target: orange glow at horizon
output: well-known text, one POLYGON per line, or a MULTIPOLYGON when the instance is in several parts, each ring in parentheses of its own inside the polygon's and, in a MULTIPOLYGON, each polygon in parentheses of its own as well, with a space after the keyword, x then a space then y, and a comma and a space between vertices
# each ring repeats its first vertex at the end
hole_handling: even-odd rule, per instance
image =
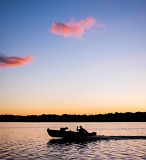
POLYGON ((108 106, 104 106, 100 105, 102 106, 80 106, 76 107, 70 106, 71 107, 63 106, 58 106, 60 107, 55 106, 49 107, 51 106, 45 107, 26 107, 11 107, 11 109, 7 109, 6 107, 2 109, 1 108, 0 114, 5 114, 22 115, 34 115, 51 114, 61 115, 64 114, 78 114, 82 115, 84 114, 88 115, 103 114, 119 112, 123 113, 128 112, 146 112, 146 110, 145 106, 137 107, 138 108, 131 106, 112 106, 114 107, 108 106))

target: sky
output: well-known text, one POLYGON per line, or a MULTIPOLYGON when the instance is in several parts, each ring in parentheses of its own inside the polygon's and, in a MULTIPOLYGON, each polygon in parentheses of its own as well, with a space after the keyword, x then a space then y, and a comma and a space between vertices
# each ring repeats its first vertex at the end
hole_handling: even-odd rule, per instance
POLYGON ((0 114, 29 115, 54 114, 101 114, 119 112, 146 112, 146 0, 64 0, 0 0, 0 114))

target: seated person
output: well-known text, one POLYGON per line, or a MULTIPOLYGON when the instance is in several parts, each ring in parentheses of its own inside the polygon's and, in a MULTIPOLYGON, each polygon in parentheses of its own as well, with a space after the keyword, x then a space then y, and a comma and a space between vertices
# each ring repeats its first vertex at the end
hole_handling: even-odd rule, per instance
POLYGON ((88 133, 81 125, 79 129, 77 125, 77 131, 79 131, 81 133, 88 133))
POLYGON ((68 127, 62 128, 64 127, 60 128, 60 131, 64 131, 68 129, 68 127))

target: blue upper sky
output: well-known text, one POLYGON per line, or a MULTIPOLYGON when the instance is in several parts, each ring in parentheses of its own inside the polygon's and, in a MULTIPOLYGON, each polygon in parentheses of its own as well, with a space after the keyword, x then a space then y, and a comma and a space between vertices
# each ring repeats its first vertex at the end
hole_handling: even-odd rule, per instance
POLYGON ((24 65, 23 67, 21 62, 16 66, 0 67, 0 89, 1 87, 0 98, 1 114, 11 113, 14 114, 32 114, 53 113, 60 114, 64 113, 87 114, 91 114, 113 112, 117 111, 121 112, 132 111, 146 111, 146 35, 146 0, 80 0, 13 0, 0 0, 0 63, 7 63, 8 60, 13 60, 13 57, 17 57, 17 60, 26 63, 31 60, 26 57, 33 58, 32 62, 24 65), (65 37, 58 33, 60 32, 64 33, 65 29, 75 33, 72 29, 82 29, 83 31, 82 37, 73 36, 65 37), (87 18, 93 18, 96 22, 86 29, 87 18), (54 23, 58 27, 57 34, 51 32, 54 23), (72 26, 69 25, 72 19, 74 21, 72 26))

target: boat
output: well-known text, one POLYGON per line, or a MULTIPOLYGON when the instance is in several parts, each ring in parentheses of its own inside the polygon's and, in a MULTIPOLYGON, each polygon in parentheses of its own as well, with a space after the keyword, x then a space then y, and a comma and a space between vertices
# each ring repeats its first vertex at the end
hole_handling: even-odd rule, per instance
POLYGON ((132 139, 141 140, 146 140, 146 136, 133 136, 135 135, 127 136, 123 135, 115 136, 99 135, 96 135, 96 132, 88 133, 83 133, 72 131, 67 131, 53 130, 48 128, 47 130, 48 134, 52 137, 54 137, 54 139, 50 139, 49 143, 56 143, 54 144, 59 143, 67 143, 71 142, 70 143, 74 142, 78 143, 82 142, 86 142, 105 140, 128 140, 132 139))
POLYGON ((72 131, 67 131, 53 130, 48 128, 47 130, 48 134, 52 137, 65 138, 76 138, 87 137, 91 137, 96 136, 96 132, 89 133, 87 132, 88 133, 83 133, 72 131))

